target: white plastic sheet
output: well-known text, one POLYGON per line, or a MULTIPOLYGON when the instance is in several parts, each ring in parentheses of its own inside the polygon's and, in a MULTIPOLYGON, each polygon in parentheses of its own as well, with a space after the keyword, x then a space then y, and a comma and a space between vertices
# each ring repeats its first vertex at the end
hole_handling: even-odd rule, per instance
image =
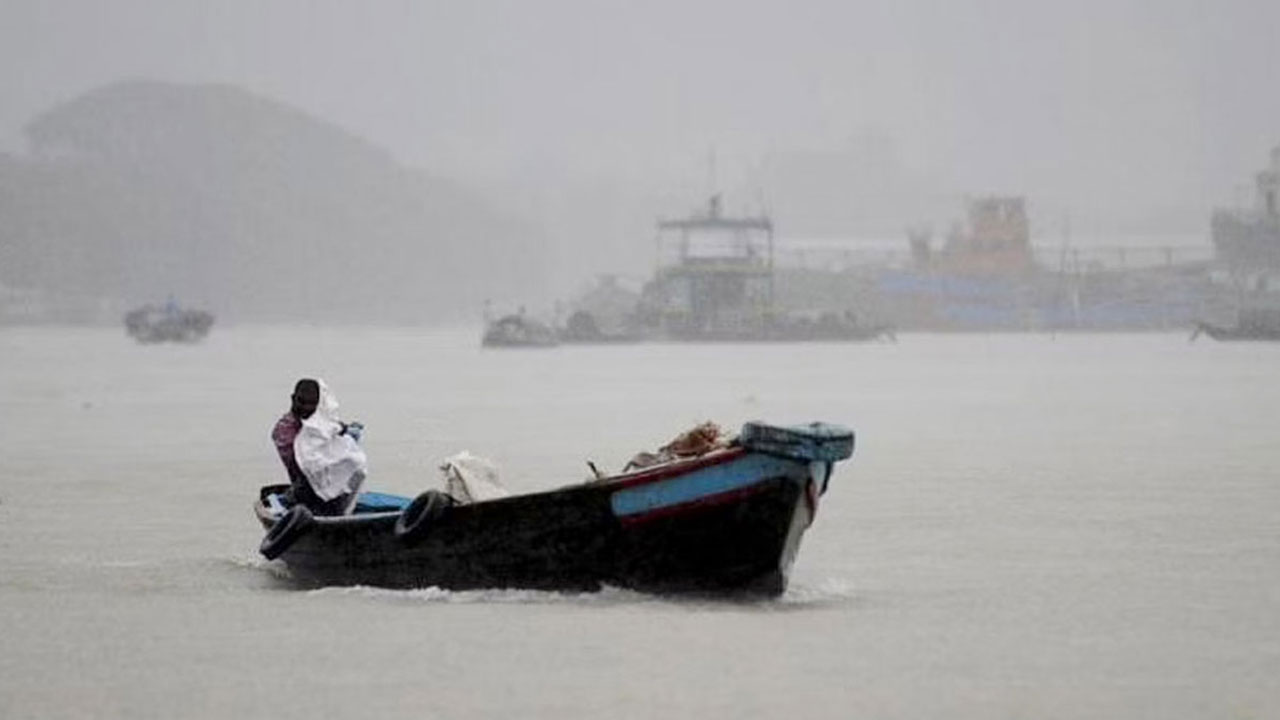
POLYGON ((315 412, 302 422, 302 426, 294 442, 295 458, 316 495, 326 501, 348 494, 356 494, 365 477, 367 468, 367 456, 353 438, 341 432, 343 427, 338 414, 339 403, 321 379, 319 403, 315 412))

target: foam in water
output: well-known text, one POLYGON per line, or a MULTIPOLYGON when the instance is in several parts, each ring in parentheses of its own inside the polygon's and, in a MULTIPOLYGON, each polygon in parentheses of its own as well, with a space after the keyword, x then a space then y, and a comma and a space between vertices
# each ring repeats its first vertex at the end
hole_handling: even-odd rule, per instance
POLYGON ((400 590, 364 586, 328 587, 306 591, 307 595, 315 597, 354 596, 372 599, 435 604, 481 604, 607 606, 653 604, 707 608, 721 607, 739 609, 744 607, 766 609, 774 607, 787 609, 839 605, 856 599, 857 595, 849 581, 830 579, 815 585, 793 584, 781 597, 773 599, 710 598, 705 596, 660 596, 627 589, 607 586, 596 592, 570 592, 518 589, 451 590, 434 587, 400 590))

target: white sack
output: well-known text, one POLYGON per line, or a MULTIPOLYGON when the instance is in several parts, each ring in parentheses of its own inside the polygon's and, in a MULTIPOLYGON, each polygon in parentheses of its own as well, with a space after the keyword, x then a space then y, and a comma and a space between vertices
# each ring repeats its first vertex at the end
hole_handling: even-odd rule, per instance
POLYGON ((342 426, 337 413, 339 405, 325 383, 319 380, 320 398, 316 411, 308 418, 302 421, 302 426, 294 442, 295 459, 316 495, 326 502, 345 494, 354 494, 364 480, 367 468, 367 456, 353 438, 341 432, 342 426))
POLYGON ((440 467, 447 493, 460 503, 478 502, 510 496, 510 492, 500 484, 498 468, 494 463, 484 458, 472 455, 465 450, 446 459, 440 467))

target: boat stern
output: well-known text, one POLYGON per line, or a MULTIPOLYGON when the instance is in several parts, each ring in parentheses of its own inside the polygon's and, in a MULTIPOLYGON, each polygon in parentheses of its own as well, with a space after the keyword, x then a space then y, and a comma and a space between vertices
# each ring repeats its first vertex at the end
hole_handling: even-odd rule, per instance
POLYGON ((733 589, 772 596, 782 593, 804 533, 815 517, 820 496, 826 492, 834 464, 852 455, 853 433, 844 427, 822 423, 785 427, 748 422, 734 448, 624 479, 610 495, 610 508, 622 527, 623 584, 664 589, 718 590, 733 589))

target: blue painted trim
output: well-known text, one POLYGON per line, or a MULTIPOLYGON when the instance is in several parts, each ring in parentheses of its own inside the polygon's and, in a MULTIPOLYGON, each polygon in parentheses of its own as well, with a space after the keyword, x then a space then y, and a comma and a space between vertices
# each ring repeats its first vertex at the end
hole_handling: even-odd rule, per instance
POLYGON ((395 511, 403 510, 410 504, 411 498, 386 493, 370 491, 372 492, 361 492, 357 497, 357 502, 353 512, 361 513, 395 511))
POLYGON ((750 454, 726 463, 704 468, 682 475, 617 491, 610 498, 611 509, 616 516, 623 517, 647 512, 662 508, 696 501, 707 497, 748 487, 764 480, 785 475, 808 477, 808 465, 781 458, 754 454, 750 454))

